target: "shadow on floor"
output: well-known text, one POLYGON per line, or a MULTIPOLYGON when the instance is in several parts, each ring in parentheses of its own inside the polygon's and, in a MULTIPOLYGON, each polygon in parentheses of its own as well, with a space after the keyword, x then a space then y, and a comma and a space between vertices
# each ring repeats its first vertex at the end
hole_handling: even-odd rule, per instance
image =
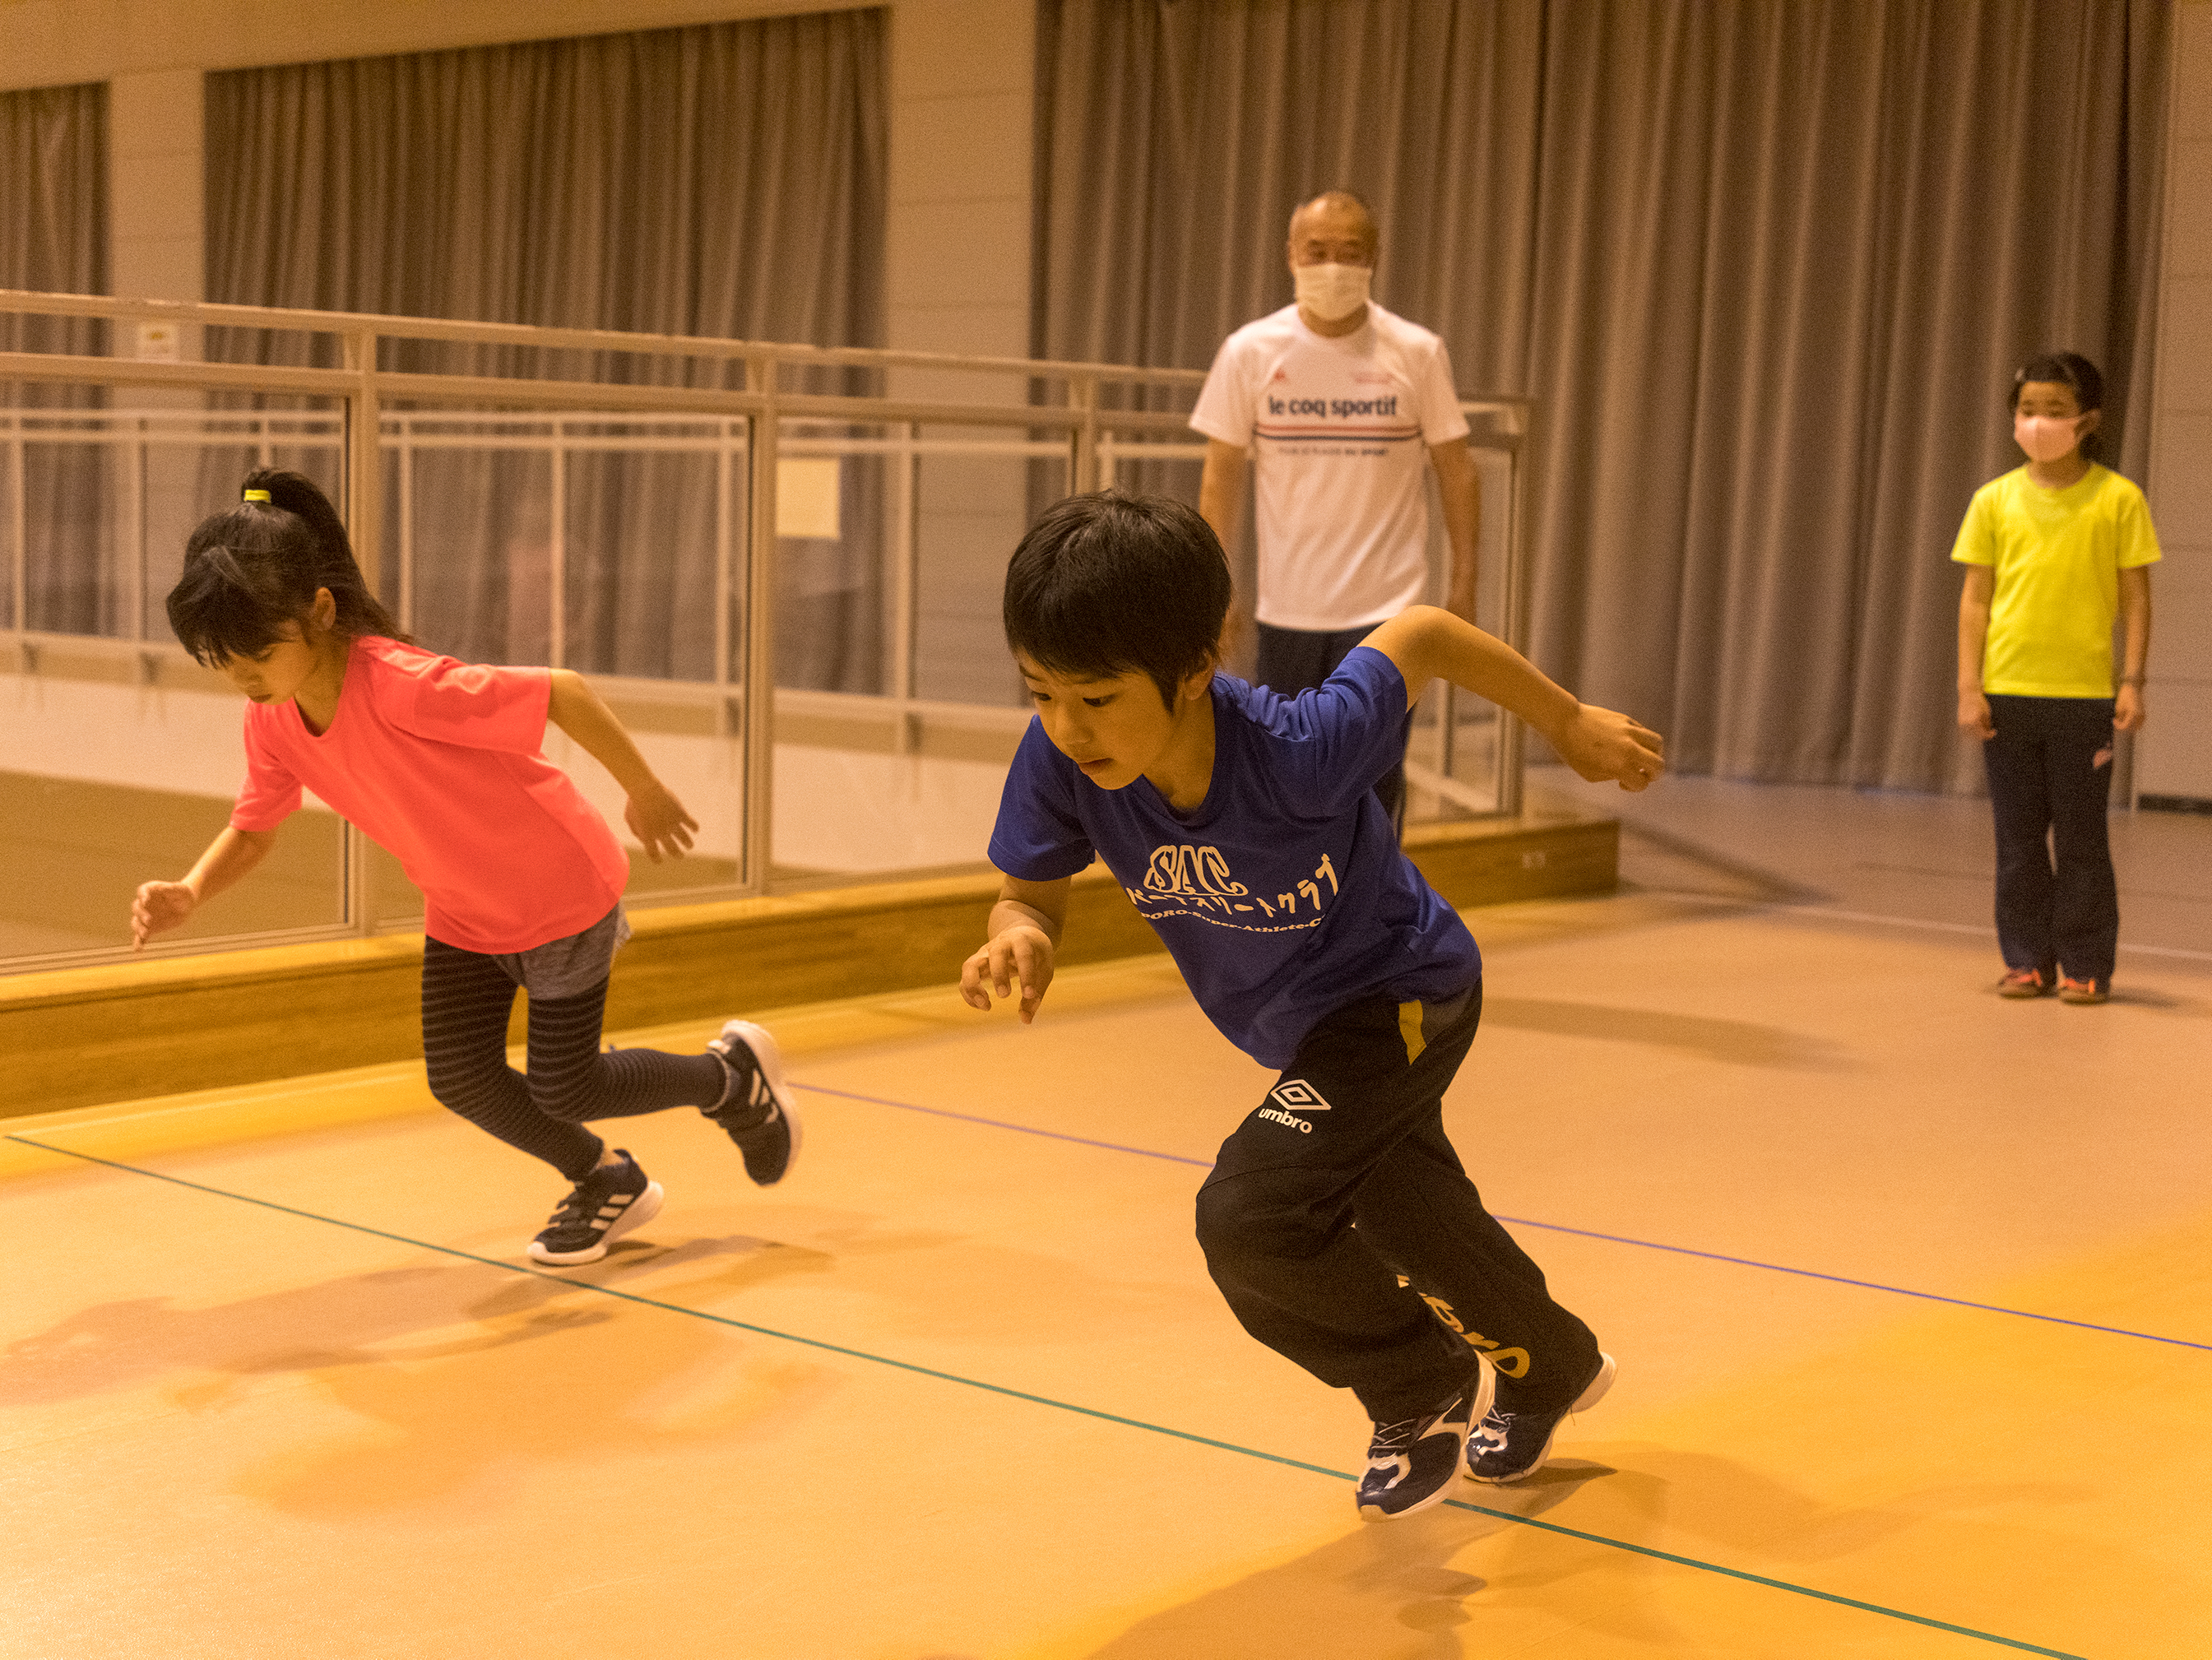
POLYGON ((1844 1049, 1826 1039, 1780 1027, 1735 1020, 1561 1000, 1497 996, 1486 999, 1482 1018, 1486 1026, 1630 1043, 1677 1051, 1702 1059, 1746 1066, 1798 1070, 1844 1071, 1855 1065, 1844 1049))
POLYGON ((1687 893, 1736 899, 1749 904, 1814 903, 1832 901, 1833 895, 1765 867, 1731 856, 1690 837, 1644 822, 1622 821, 1621 834, 1628 856, 1623 862, 1635 866, 1636 885, 1650 891, 1687 893))
MULTIPOLYGON (((501 1348, 611 1320, 621 1311, 620 1304, 552 1305, 578 1294, 574 1281, 516 1274, 485 1263, 441 1262, 336 1277, 226 1303, 182 1307, 168 1298, 139 1298, 94 1305, 0 1349, 0 1407, 20 1406, 122 1390, 185 1374, 214 1372, 236 1378, 433 1360, 501 1348)), ((623 1241, 598 1268, 602 1283, 612 1283, 625 1266, 733 1256, 752 1282, 817 1270, 827 1262, 823 1254, 739 1234, 659 1250, 623 1241)))
MULTIPOLYGON (((1666 1654, 1699 1652, 1700 1633, 1682 1628, 1657 1595, 1661 1577, 1698 1572, 1644 1553, 1662 1550, 1793 1582, 1814 1566, 1871 1555, 1908 1530, 2007 1529, 2006 1511, 2033 1511, 2090 1497, 2090 1489, 2062 1484, 1991 1484, 1929 1488, 1860 1508, 1832 1505, 1735 1460, 1642 1442, 1586 1446, 1594 1457, 1557 1459, 1530 1481, 1504 1489, 1462 1483, 1455 1499, 1516 1517, 1547 1520, 1595 1537, 1584 1539, 1449 1505, 1403 1523, 1352 1528, 1324 1547, 1146 1618, 1090 1653, 1090 1660, 1279 1660, 1286 1656, 1328 1656, 1330 1660, 1470 1660, 1509 1642, 1508 1652, 1563 1652, 1535 1641, 1545 1630, 1583 1629, 1666 1654)), ((1810 1645, 1825 1604, 1779 1588, 1745 1587, 1745 1596, 1784 1599, 1784 1618, 1804 1620, 1810 1645)), ((1881 1626, 1882 1616, 1826 1605, 1838 1619, 1881 1626)))

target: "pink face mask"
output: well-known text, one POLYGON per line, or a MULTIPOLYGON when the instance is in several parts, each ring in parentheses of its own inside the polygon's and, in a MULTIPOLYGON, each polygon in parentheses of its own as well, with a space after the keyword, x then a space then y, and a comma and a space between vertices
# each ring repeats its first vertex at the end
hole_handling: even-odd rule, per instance
POLYGON ((2081 417, 2033 417, 2016 414, 2014 423, 2015 443, 2034 461, 2047 464, 2061 460, 2075 448, 2079 441, 2078 431, 2081 417))

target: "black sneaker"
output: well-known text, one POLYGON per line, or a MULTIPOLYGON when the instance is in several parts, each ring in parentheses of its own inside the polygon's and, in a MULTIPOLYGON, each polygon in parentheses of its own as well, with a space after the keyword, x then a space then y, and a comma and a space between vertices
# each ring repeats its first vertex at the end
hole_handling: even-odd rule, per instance
POLYGON ((1470 1426, 1486 1411, 1492 1397, 1492 1377, 1491 1367, 1483 1365, 1468 1382, 1437 1411, 1419 1417, 1375 1426, 1366 1470, 1358 1483, 1357 1503, 1362 1518, 1373 1523, 1415 1514, 1443 1501, 1459 1469, 1470 1426))
POLYGON ((605 1256, 611 1242, 652 1219, 660 1208, 665 1193, 659 1184, 648 1178, 626 1150, 617 1149, 619 1163, 595 1170, 576 1185, 528 1249, 529 1257, 540 1263, 566 1267, 596 1262, 605 1256))
POLYGON ((1595 1405, 1611 1388, 1618 1369, 1613 1357, 1601 1353, 1596 1374, 1569 1406, 1553 1412, 1507 1412, 1493 1409, 1482 1417, 1467 1443, 1467 1475, 1472 1481, 1502 1485, 1522 1480, 1541 1468, 1547 1460, 1558 1430, 1569 1415, 1595 1405))
POLYGON ((705 1115, 722 1126, 741 1152, 748 1175, 758 1186, 772 1185, 784 1177, 797 1157, 802 1139, 800 1126, 792 1111, 778 1046, 770 1033, 757 1024, 739 1019, 726 1021, 719 1037, 707 1046, 721 1059, 731 1080, 723 1102, 705 1115))

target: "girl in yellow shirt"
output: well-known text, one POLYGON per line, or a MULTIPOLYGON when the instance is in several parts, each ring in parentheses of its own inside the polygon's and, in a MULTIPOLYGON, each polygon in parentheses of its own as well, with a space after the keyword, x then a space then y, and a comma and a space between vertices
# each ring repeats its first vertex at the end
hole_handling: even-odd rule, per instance
POLYGON ((2015 374, 2011 395, 2015 440, 2030 460, 1975 492, 1951 556, 1966 568, 1958 629, 1958 724, 1983 742, 1998 848, 1995 911, 2006 972, 1996 988, 2006 997, 2037 997, 2056 990, 2069 1003, 2102 1003, 2109 995, 2119 919, 2106 823, 2115 732, 2140 727, 2151 615, 2148 566, 2161 556, 2141 489, 2086 453, 2101 418, 2102 375, 2087 358, 2066 351, 2033 358, 2015 374), (2124 628, 2124 661, 2115 688, 2111 642, 2116 611, 2124 628))

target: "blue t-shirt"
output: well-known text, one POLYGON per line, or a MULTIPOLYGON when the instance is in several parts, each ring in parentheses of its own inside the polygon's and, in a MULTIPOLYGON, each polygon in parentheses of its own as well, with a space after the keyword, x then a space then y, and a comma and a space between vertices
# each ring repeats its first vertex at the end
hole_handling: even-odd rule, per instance
POLYGON ((1208 794, 1194 814, 1179 817, 1146 778, 1110 792, 1088 780, 1033 720, 1012 762, 989 852, 997 868, 1020 879, 1045 883, 1076 874, 1100 855, 1173 955, 1202 1009, 1230 1040, 1264 1065, 1282 1067, 1322 1016, 1368 995, 1432 1001, 1457 994, 1480 977, 1480 952, 1464 924, 1403 854, 1373 787, 1395 761, 1407 707, 1405 682, 1389 657, 1358 647, 1322 687, 1290 699, 1222 674, 1212 681, 1216 752, 1208 794))

